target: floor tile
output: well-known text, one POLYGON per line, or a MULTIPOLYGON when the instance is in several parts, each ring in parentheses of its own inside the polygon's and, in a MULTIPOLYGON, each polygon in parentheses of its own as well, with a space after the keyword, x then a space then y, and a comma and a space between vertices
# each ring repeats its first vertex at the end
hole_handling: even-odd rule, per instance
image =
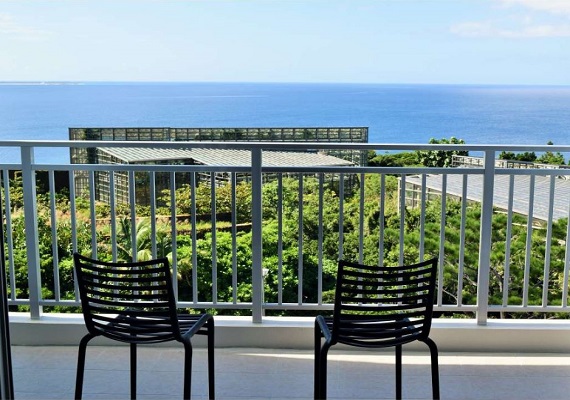
MULTIPOLYGON (((520 399, 525 400, 543 399, 548 400, 566 399, 570 390, 570 356, 550 354, 506 354, 447 353, 439 355, 441 399, 462 400, 520 399)), ((221 399, 297 399, 313 399, 313 353, 309 350, 257 349, 251 348, 216 348, 216 398, 221 399)), ((18 399, 72 399, 74 391, 77 348, 72 346, 35 347, 13 346, 12 351, 15 393, 18 399)), ((329 353, 328 394, 330 399, 394 399, 394 355, 390 352, 375 353, 343 350, 329 353)), ((183 397, 183 348, 141 346, 138 351, 137 392, 139 399, 169 399, 183 397)), ((130 395, 129 374, 129 350, 127 346, 90 346, 87 355, 84 388, 84 399, 128 399, 130 395)), ((428 353, 410 353, 403 356, 403 393, 405 399, 431 399, 430 360, 428 353)), ((193 350, 192 397, 198 399, 208 399, 207 368, 207 351, 201 348, 193 350)))

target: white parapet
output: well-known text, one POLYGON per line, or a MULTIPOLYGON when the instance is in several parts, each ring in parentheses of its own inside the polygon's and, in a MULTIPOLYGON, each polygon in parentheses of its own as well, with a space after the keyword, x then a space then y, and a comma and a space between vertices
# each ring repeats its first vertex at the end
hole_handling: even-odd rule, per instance
MULTIPOLYGON (((431 335, 441 351, 512 352, 523 352, 570 353, 570 321, 562 320, 489 320, 487 325, 481 326, 471 319, 438 319, 433 322, 431 335)), ((249 317, 216 316, 215 320, 216 330, 216 347, 246 347, 308 349, 313 347, 313 337, 314 318, 304 317, 264 317, 263 323, 253 323, 249 317)), ((76 345, 86 332, 82 316, 77 314, 45 314, 39 319, 32 320, 27 313, 10 313, 10 333, 12 345, 76 345)), ((97 339, 92 343, 108 345, 117 343, 106 339, 97 339)), ((205 338, 198 335, 195 339, 196 346, 205 346, 205 338)), ((413 343, 408 346, 415 350, 422 350, 425 346, 421 343, 413 343)))

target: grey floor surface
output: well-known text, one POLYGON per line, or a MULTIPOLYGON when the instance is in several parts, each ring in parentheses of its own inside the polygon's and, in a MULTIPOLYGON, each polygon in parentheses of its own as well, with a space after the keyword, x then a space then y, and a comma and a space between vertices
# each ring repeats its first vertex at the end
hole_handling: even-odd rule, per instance
MULTIPOLYGON (((570 399, 570 355, 542 354, 524 354, 440 353, 441 399, 570 399)), ((311 350, 282 350, 247 348, 216 349, 216 398, 221 399, 311 399, 313 394, 313 358, 311 350)), ((65 346, 47 347, 13 346, 12 353, 16 399, 73 399, 74 386, 77 348, 65 346)), ((382 353, 339 351, 332 349, 329 356, 329 399, 394 399, 394 361, 392 353, 382 353)), ((129 347, 92 346, 88 348, 83 399, 129 399, 129 347)), ((176 399, 182 397, 182 349, 174 347, 144 347, 139 350, 138 373, 138 399, 176 399)), ((429 358, 427 353, 408 353, 404 352, 403 390, 405 399, 427 399, 431 397, 429 358)), ((192 398, 206 399, 207 395, 206 354, 204 349, 194 349, 192 398)))

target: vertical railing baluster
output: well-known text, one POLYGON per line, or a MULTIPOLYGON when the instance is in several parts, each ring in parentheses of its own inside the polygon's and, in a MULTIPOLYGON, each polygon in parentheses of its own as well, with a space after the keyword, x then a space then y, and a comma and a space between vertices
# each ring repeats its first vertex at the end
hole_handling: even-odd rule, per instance
MULTIPOLYGON (((149 185, 149 210, 150 236, 151 254, 151 258, 155 259, 158 258, 157 227, 156 212, 157 214, 156 193, 156 171, 148 171, 149 185)), ((164 242, 161 242, 162 251, 159 257, 166 257, 164 246, 164 242)), ((174 287, 178 287, 178 281, 177 277, 173 277, 173 283, 174 287)), ((158 293, 155 289, 152 293, 158 293)), ((154 276, 158 276, 155 273, 154 276)))
POLYGON ((359 225, 359 263, 364 263, 364 233, 365 201, 365 174, 360 174, 360 185, 359 208, 360 212, 359 225))
POLYGON ((461 306, 463 301, 462 297, 463 291, 464 268, 465 260, 465 249, 466 243, 465 239, 466 221, 467 217, 466 212, 468 200, 467 196, 468 176, 463 174, 461 205, 460 239, 459 252, 458 280, 457 295, 456 305, 461 306))
POLYGON ((98 257, 98 250, 97 229, 97 225, 95 203, 95 171, 89 171, 89 191, 90 217, 91 239, 92 257, 96 260, 98 257))
POLYGON ((439 264, 438 268, 437 291, 437 304, 442 306, 443 302, 444 278, 445 245, 445 230, 446 222, 447 200, 447 174, 442 174, 441 199, 440 227, 439 250, 439 264))
POLYGON ((112 258, 113 262, 117 262, 118 256, 117 226, 116 209, 116 199, 115 176, 115 171, 110 171, 109 176, 109 188, 110 222, 110 227, 112 258))
POLYGON ((171 254, 172 262, 172 276, 173 284, 175 295, 176 300, 178 301, 178 278, 177 280, 178 272, 178 261, 176 245, 177 245, 177 213, 176 208, 177 204, 176 189, 176 174, 173 170, 170 174, 170 180, 169 178, 170 186, 169 188, 170 192, 170 198, 171 202, 170 205, 171 213, 170 218, 171 240, 171 246, 172 250, 171 254))
POLYGON ((570 195, 568 198, 568 208, 567 223, 565 255, 563 279, 562 302, 562 306, 567 309, 568 305, 569 285, 570 277, 570 195))
POLYGON ((137 232, 137 224, 136 201, 136 194, 135 171, 128 171, 128 191, 130 210, 130 224, 131 246, 131 250, 132 254, 131 257, 133 262, 137 262, 138 253, 137 232))
POLYGON ((191 225, 192 247, 192 300, 194 303, 198 303, 198 277, 197 244, 197 222, 196 191, 196 172, 191 172, 190 176, 191 214, 191 225))
POLYGON ((298 280, 297 301, 300 306, 303 301, 303 236, 303 226, 304 210, 303 203, 304 181, 304 177, 301 172, 299 175, 298 200, 298 213, 299 217, 298 224, 298 267, 297 265, 298 273, 298 280))
POLYGON ((425 257, 425 244, 426 212, 427 190, 427 177, 425 173, 421 175, 422 186, 421 190, 420 211, 420 232, 419 255, 419 260, 423 261, 425 257))
POLYGON ((549 196, 547 225, 546 242, 544 265, 543 287, 542 302, 542 306, 545 307, 548 305, 548 295, 550 278, 551 252, 553 224, 553 214, 554 204, 555 188, 556 176, 551 174, 550 181, 549 196))
POLYGON ((341 173, 339 179, 339 250, 338 260, 342 260, 344 256, 343 254, 344 250, 344 182, 345 178, 343 173, 341 173))
MULTIPOLYGON (((77 214, 76 197, 75 172, 71 171, 69 175, 70 199, 70 212, 71 232, 71 236, 72 248, 74 252, 81 252, 78 248, 77 227, 77 214)), ((74 286, 75 298, 79 301, 79 292, 77 283, 77 279, 74 272, 74 286)))
POLYGON ((399 202, 400 221, 399 234, 399 265, 404 265, 404 248, 405 244, 404 240, 405 232, 405 226, 406 204, 406 175, 402 174, 400 179, 399 202))
POLYGON ((59 301, 61 299, 59 271, 58 241, 57 230, 57 210, 55 198, 56 191, 55 186, 54 171, 49 171, 48 174, 50 211, 51 237, 52 241, 51 245, 52 249, 52 261, 53 269, 54 289, 53 287, 55 301, 59 301))
POLYGON ((231 213, 232 235, 232 293, 233 303, 237 304, 238 271, 237 264, 237 177, 236 173, 231 173, 231 213))
POLYGON ((6 244, 8 252, 8 259, 9 263, 8 267, 9 275, 10 300, 16 300, 17 286, 14 259, 14 248, 12 226, 11 199, 9 179, 9 172, 7 169, 3 171, 4 198, 4 202, 6 223, 6 244))
POLYGON ((523 287, 523 306, 528 306, 529 297, 530 275, 531 271, 532 249, 533 220, 534 218, 534 204, 533 204, 535 188, 535 175, 530 175, 528 204, 527 225, 527 231, 525 250, 525 263, 523 287))
POLYGON ((379 251, 378 263, 379 267, 384 265, 384 242, 385 244, 384 237, 385 211, 385 207, 386 201, 385 197, 386 195, 385 174, 380 174, 380 190, 379 213, 379 240, 378 253, 379 251))
POLYGON ((212 270, 211 274, 212 278, 212 298, 213 304, 217 304, 218 297, 217 288, 217 222, 216 195, 216 173, 211 171, 210 176, 210 193, 211 215, 211 247, 212 259, 211 266, 212 270))
POLYGON ((485 150, 484 155, 484 164, 483 187, 482 202, 481 225, 479 249, 479 264, 477 292, 477 306, 476 317, 478 325, 486 325, 487 321, 490 271, 491 241, 492 231, 493 204, 494 192, 495 164, 495 150, 485 150))
POLYGON ((262 241, 262 148, 254 148, 252 151, 252 215, 252 306, 252 322, 261 324, 263 311, 263 277, 262 264, 263 260, 262 241))
POLYGON ((30 307, 30 315, 32 319, 39 319, 42 312, 42 307, 40 306, 41 294, 41 275, 39 249, 38 220, 36 193, 36 175, 33 167, 34 159, 33 148, 28 146, 21 146, 23 197, 25 213, 26 245, 28 272, 28 280, 30 307))
POLYGON ((278 177, 277 196, 277 206, 278 240, 278 303, 280 306, 283 302, 283 174, 279 173, 278 177))
POLYGON ((318 256, 317 289, 318 297, 317 301, 320 306, 322 304, 323 274, 323 240, 324 236, 323 227, 323 219, 324 197, 324 177, 323 173, 319 173, 319 210, 318 221, 319 219, 318 228, 318 256))
MULTIPOLYGON (((157 211, 156 198, 156 175, 155 171, 149 171, 149 197, 150 215, 151 249, 151 254, 154 259, 158 257, 157 230, 157 226, 156 215, 157 211)), ((159 255, 162 257, 166 256, 166 254, 159 255)))
POLYGON ((514 194, 514 190, 515 176, 510 174, 509 179, 508 204, 507 205, 507 220, 506 235, 504 272, 502 292, 503 292, 502 303, 503 307, 508 305, 509 292, 510 270, 511 245, 512 237, 513 211, 514 194))

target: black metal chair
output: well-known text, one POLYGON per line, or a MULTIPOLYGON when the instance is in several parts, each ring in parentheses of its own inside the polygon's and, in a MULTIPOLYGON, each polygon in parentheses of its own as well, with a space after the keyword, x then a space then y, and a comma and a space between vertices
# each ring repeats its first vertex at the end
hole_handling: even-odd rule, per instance
POLYGON ((425 343, 429 347, 431 358, 432 393, 434 399, 439 399, 438 351, 435 342, 428 337, 431 325, 437 266, 436 258, 408 266, 370 266, 339 260, 333 317, 317 316, 315 323, 314 399, 325 399, 327 395, 327 355, 330 347, 338 343, 353 346, 372 348, 395 347, 396 357, 396 399, 402 399, 402 345, 417 340, 425 343))
POLYGON ((137 344, 148 344, 175 341, 183 343, 185 351, 184 362, 184 399, 189 399, 191 394, 192 350, 191 340, 194 334, 207 335, 208 359, 209 397, 214 399, 214 320, 210 314, 178 314, 169 263, 165 258, 141 262, 123 263, 105 262, 92 259, 74 253, 74 263, 84 318, 88 333, 82 338, 79 347, 76 381, 75 398, 80 399, 82 395, 86 349, 88 342, 98 336, 130 344, 131 398, 136 399, 136 380, 137 344))

